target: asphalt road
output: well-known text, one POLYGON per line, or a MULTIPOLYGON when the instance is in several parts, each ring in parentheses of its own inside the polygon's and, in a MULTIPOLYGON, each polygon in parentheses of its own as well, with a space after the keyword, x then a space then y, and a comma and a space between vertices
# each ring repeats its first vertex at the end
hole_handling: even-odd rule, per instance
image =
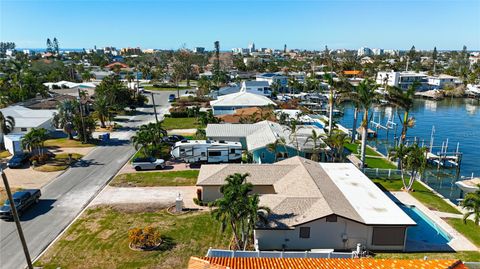
MULTIPOLYGON (((107 183, 121 168, 135 152, 129 141, 130 136, 134 133, 137 126, 149 121, 154 121, 153 108, 151 105, 139 110, 140 114, 131 118, 129 122, 122 123, 125 129, 113 135, 117 139, 112 139, 109 143, 98 146, 73 167, 70 168, 43 188, 40 202, 24 214, 21 218, 24 233, 32 259, 36 258, 75 218, 103 188, 107 183)), ((15 226, 13 222, 0 221, 0 268, 11 269, 26 267, 26 262, 15 226)), ((173 92, 156 92, 154 96, 160 120, 164 114, 168 109, 168 95, 173 92)))

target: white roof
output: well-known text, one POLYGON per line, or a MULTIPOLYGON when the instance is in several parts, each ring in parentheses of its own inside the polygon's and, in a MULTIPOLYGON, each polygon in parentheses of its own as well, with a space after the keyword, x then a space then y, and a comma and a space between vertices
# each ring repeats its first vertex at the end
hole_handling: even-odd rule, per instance
POLYGON ((400 223, 410 225, 415 225, 415 222, 409 217, 369 179, 358 169, 351 164, 347 163, 320 163, 321 166, 349 202, 364 221, 367 224, 392 225, 400 223))
POLYGON ((15 127, 22 128, 32 128, 37 127, 41 125, 47 121, 53 119, 53 114, 57 112, 57 110, 44 110, 46 109, 36 110, 31 109, 18 105, 14 105, 1 109, 0 110, 5 117, 9 116, 14 118, 15 122, 15 127))
POLYGON ((239 93, 234 93, 221 96, 216 100, 210 101, 210 105, 213 107, 217 106, 238 107, 259 107, 271 105, 277 106, 273 101, 266 97, 261 95, 245 92, 237 92, 239 93))

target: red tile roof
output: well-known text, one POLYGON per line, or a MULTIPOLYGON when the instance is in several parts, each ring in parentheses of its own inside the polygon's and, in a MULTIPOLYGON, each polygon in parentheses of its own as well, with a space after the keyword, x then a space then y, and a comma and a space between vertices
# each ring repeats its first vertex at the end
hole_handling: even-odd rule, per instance
POLYGON ((127 64, 119 62, 114 62, 104 67, 111 69, 115 67, 116 66, 120 66, 120 68, 128 68, 129 66, 127 64))
POLYGON ((407 260, 385 259, 374 259, 370 258, 352 259, 316 258, 237 258, 215 257, 191 257, 188 269, 221 269, 225 268, 234 269, 378 269, 392 268, 401 269, 468 269, 460 260, 407 260))
POLYGON ((359 70, 347 70, 343 71, 343 74, 346 75, 359 75, 363 74, 363 72, 359 70))

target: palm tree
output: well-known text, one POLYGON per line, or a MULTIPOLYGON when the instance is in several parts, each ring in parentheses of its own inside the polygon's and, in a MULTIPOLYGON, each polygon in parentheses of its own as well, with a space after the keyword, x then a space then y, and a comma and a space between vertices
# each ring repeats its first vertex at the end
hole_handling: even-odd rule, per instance
POLYGON ((333 116, 335 101, 339 92, 344 90, 346 88, 350 88, 350 84, 342 79, 338 80, 334 80, 331 74, 327 73, 324 75, 324 79, 328 84, 329 94, 328 101, 329 111, 328 130, 328 134, 331 135, 333 130, 333 116))
POLYGON ((63 131, 67 134, 69 139, 73 139, 73 133, 75 129, 74 122, 75 114, 77 113, 79 106, 78 102, 75 100, 65 100, 57 105, 58 113, 55 113, 53 119, 54 125, 58 127, 63 129, 63 131))
POLYGON ((6 135, 13 131, 13 130, 15 126, 15 121, 13 117, 10 116, 6 116, 6 118, 0 110, 0 132, 2 144, 1 142, 1 148, 4 149, 5 147, 3 137, 3 135, 6 135))
POLYGON ((367 132, 368 128, 368 124, 370 120, 369 115, 369 111, 374 103, 378 101, 379 97, 376 91, 377 86, 369 79, 365 79, 359 84, 356 90, 346 94, 348 99, 352 100, 356 104, 359 109, 363 110, 363 117, 361 125, 361 129, 362 133, 361 137, 362 141, 361 146, 361 168, 365 167, 366 149, 367 132))
POLYGON ((243 215, 242 222, 242 241, 244 242, 243 247, 245 251, 248 244, 251 239, 253 242, 253 231, 256 225, 259 224, 268 225, 268 217, 272 211, 267 207, 263 206, 259 206, 260 201, 258 193, 248 196, 247 203, 245 206, 245 211, 243 215))
POLYGON ((278 148, 279 146, 283 146, 285 150, 286 153, 287 151, 285 138, 281 137, 281 138, 276 139, 273 143, 267 144, 266 149, 270 152, 274 153, 275 157, 275 162, 277 162, 278 158, 278 148))
POLYGON ((99 96, 95 101, 94 106, 94 108, 100 121, 100 127, 102 128, 106 128, 105 122, 107 118, 108 120, 109 114, 109 107, 107 99, 103 96, 99 96))
POLYGON ((136 150, 142 149, 144 156, 148 156, 149 155, 148 148, 151 143, 152 139, 152 135, 147 131, 139 131, 133 136, 132 136, 131 140, 136 150))
POLYGON ((299 146, 297 133, 299 129, 303 128, 302 127, 296 119, 293 119, 288 122, 288 127, 287 127, 290 131, 289 139, 294 141, 298 157, 300 154, 300 150, 299 146))
POLYGON ((463 208, 468 210, 469 211, 464 214, 463 219, 464 223, 466 223, 468 218, 472 215, 474 216, 474 223, 479 226, 480 218, 480 184, 478 184, 478 190, 472 193, 468 193, 465 197, 461 204, 463 208))
POLYGON ((32 128, 29 132, 24 135, 22 139, 22 144, 23 148, 27 150, 31 153, 32 153, 36 150, 40 155, 43 155, 44 142, 48 137, 48 133, 46 129, 42 128, 32 128))
POLYGON ((417 144, 413 144, 405 149, 405 155, 402 161, 402 168, 410 173, 410 177, 408 182, 404 179, 402 171, 402 181, 404 186, 404 190, 411 191, 413 184, 417 178, 424 171, 426 164, 426 148, 421 147, 417 144))
POLYGON ((308 136, 306 140, 305 141, 304 145, 311 141, 313 142, 313 146, 312 151, 311 160, 317 162, 319 161, 319 156, 318 156, 320 149, 324 148, 325 145, 322 140, 322 135, 316 134, 318 133, 314 130, 312 130, 312 134, 308 136))
POLYGON ((413 127, 415 120, 413 117, 409 117, 409 113, 413 107, 416 88, 419 86, 418 82, 415 82, 410 85, 406 91, 404 91, 397 87, 389 87, 388 93, 386 96, 387 101, 388 101, 398 108, 403 109, 404 113, 402 118, 399 114, 399 118, 402 124, 402 130, 400 139, 398 144, 404 144, 406 139, 407 131, 409 127, 413 127))
POLYGON ((212 82, 211 81, 211 80, 206 77, 201 77, 198 81, 197 86, 198 84, 198 90, 197 94, 199 97, 202 96, 209 94, 212 82))
POLYGON ((339 161, 343 161, 343 157, 344 145, 346 141, 347 137, 347 134, 337 130, 331 133, 331 135, 327 136, 326 141, 328 145, 332 148, 332 161, 334 162, 339 161))

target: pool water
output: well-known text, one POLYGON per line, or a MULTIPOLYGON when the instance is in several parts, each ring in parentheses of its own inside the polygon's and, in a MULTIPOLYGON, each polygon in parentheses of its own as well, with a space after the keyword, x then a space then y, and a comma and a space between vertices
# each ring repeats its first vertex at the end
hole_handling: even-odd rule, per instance
POLYGON ((436 248, 431 250, 440 250, 448 247, 447 243, 453 238, 447 233, 443 230, 433 221, 414 206, 408 206, 403 204, 399 205, 401 209, 417 223, 417 226, 413 226, 408 228, 407 233, 407 244, 415 244, 415 248, 421 247, 426 248, 436 248))

